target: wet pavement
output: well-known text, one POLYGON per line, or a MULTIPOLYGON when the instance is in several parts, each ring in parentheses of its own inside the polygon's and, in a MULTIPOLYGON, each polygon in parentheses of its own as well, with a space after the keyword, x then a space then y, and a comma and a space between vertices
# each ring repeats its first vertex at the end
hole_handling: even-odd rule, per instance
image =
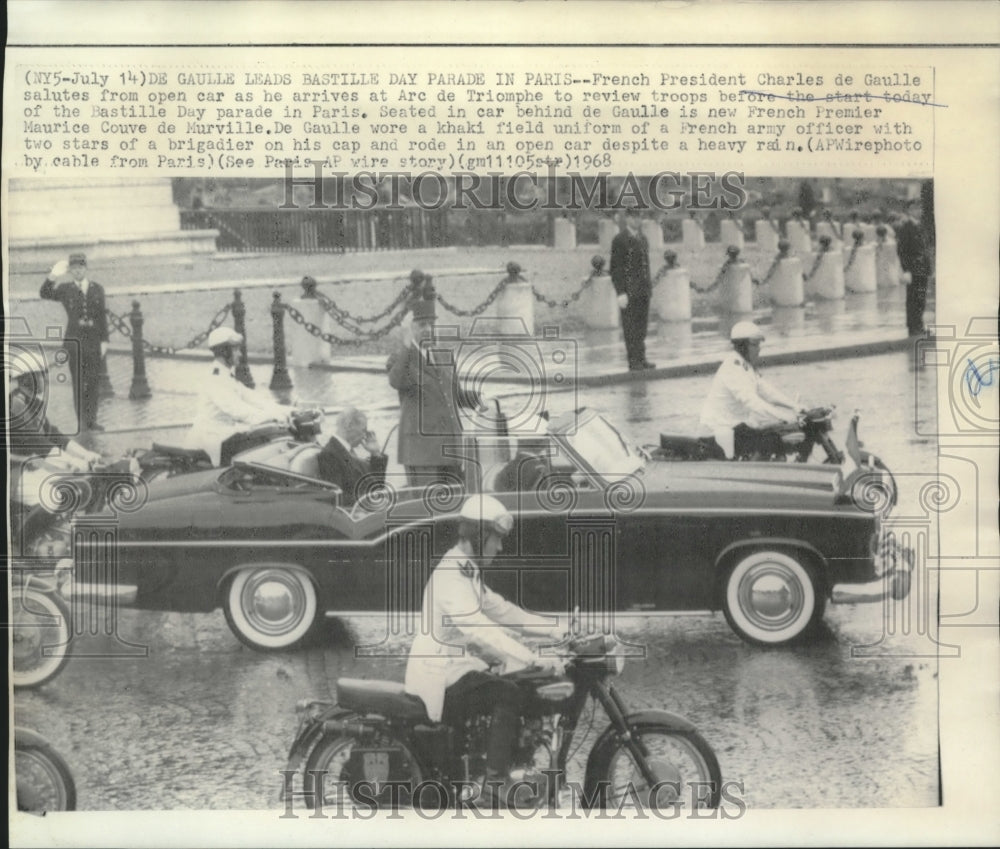
MULTIPOLYGON (((932 581, 900 603, 828 607, 824 627, 810 644, 771 650, 746 646, 731 632, 722 615, 621 615, 615 630, 643 651, 630 659, 619 685, 630 706, 670 709, 691 719, 718 754, 724 779, 743 782, 742 799, 753 808, 933 806, 938 802, 938 661, 926 629, 920 627, 922 611, 936 610, 936 587, 932 581)), ((42 731, 65 756, 77 778, 81 810, 244 809, 281 809, 278 799, 285 757, 295 729, 294 703, 304 697, 331 697, 337 676, 402 678, 408 638, 392 636, 382 658, 356 657, 355 646, 378 644, 388 628, 378 616, 335 621, 320 646, 268 656, 245 649, 229 632, 221 611, 203 615, 119 611, 114 639, 79 611, 75 655, 59 677, 36 691, 16 693, 15 720, 42 731)), ((908 351, 871 357, 768 368, 767 377, 811 403, 836 403, 845 414, 836 423, 835 439, 841 444, 850 409, 862 409, 861 438, 901 477, 899 515, 917 514, 920 497, 904 476, 935 468, 935 441, 915 435, 914 421, 934 420, 935 375, 916 366, 908 351)), ((552 396, 560 408, 586 404, 609 414, 635 442, 653 442, 659 431, 693 429, 708 377, 692 377, 577 388, 575 396, 552 396)), ((570 778, 579 780, 588 744, 607 722, 599 713, 571 766, 570 778)), ((347 374, 326 376, 343 398, 356 391, 347 374)), ((378 429, 392 424, 394 412, 389 405, 377 418, 378 429)), ((380 402, 382 390, 367 376, 367 397, 380 402)), ((106 433, 100 440, 117 443, 133 434, 106 433)))

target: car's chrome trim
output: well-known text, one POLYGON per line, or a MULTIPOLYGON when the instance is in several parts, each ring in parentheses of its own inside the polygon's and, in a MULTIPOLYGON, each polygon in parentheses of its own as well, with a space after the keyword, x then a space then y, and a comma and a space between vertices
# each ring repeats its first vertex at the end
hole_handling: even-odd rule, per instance
POLYGON ((68 582, 60 589, 60 593, 67 599, 76 599, 84 601, 113 600, 120 604, 133 604, 138 596, 138 589, 137 585, 119 584, 99 584, 78 582, 74 580, 68 582))

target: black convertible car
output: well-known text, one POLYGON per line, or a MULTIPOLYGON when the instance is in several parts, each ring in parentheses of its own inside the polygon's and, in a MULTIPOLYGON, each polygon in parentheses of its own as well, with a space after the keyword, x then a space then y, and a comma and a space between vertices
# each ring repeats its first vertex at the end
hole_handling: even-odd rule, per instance
MULTIPOLYGON (((544 478, 528 491, 495 492, 499 468, 513 455, 514 439, 495 432, 463 437, 465 480, 423 487, 373 486, 350 511, 340 507, 340 489, 317 478, 318 445, 279 441, 245 454, 232 466, 152 482, 142 508, 105 516, 117 539, 117 597, 129 596, 139 608, 173 611, 210 611, 221 606, 236 637, 258 650, 286 650, 303 640, 327 616, 361 612, 383 612, 394 627, 417 627, 422 591, 430 570, 456 539, 457 513, 469 491, 494 492, 516 515, 516 528, 486 580, 499 591, 528 609, 565 615, 578 607, 598 627, 611 627, 618 611, 723 611, 732 628, 746 641, 773 646, 793 640, 822 618, 826 602, 876 601, 909 592, 909 571, 880 550, 880 517, 850 496, 857 482, 836 466, 792 463, 659 462, 627 442, 613 425, 594 411, 576 410, 553 421, 546 438, 549 450, 544 478)), ((94 556, 81 557, 77 533, 76 591, 95 590, 94 556)))

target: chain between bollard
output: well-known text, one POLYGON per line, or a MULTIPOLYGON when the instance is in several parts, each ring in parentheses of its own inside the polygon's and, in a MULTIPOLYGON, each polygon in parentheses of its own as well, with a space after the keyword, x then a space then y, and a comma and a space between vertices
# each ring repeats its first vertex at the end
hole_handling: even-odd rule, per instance
POLYGON ((499 282, 483 302, 471 310, 464 310, 449 303, 442 295, 438 294, 437 299, 446 310, 460 317, 475 317, 480 315, 488 309, 510 282, 517 282, 508 276, 499 282))
POLYGON ((532 293, 536 301, 545 305, 550 308, 566 308, 579 300, 583 293, 603 271, 604 259, 600 256, 594 256, 591 261, 592 268, 591 272, 576 291, 567 298, 560 301, 548 298, 532 285, 532 293))
MULTIPOLYGON (((178 347, 155 345, 143 339, 142 346, 145 351, 156 354, 167 355, 174 355, 181 350, 197 348, 204 344, 211 332, 222 324, 228 316, 232 309, 232 304, 228 303, 218 311, 206 330, 196 335, 186 344, 178 347)), ((105 311, 111 324, 124 337, 131 339, 132 335, 131 329, 125 319, 106 308, 105 311)))
POLYGON ((411 287, 406 285, 397 295, 388 306, 379 313, 371 316, 354 316, 348 311, 339 307, 335 302, 322 292, 314 289, 314 296, 320 303, 326 313, 345 329, 357 335, 365 335, 366 331, 358 327, 351 326, 348 322, 353 322, 357 324, 374 324, 389 316, 407 299, 411 292, 411 287))
POLYGON ((826 236, 821 236, 818 242, 819 248, 812 267, 808 273, 803 273, 803 280, 807 282, 812 279, 822 263, 824 257, 830 249, 831 243, 830 237, 826 236))
POLYGON ((331 345, 357 347, 382 338, 400 325, 408 314, 405 309, 399 312, 383 327, 378 330, 369 332, 358 331, 362 336, 356 339, 346 339, 337 337, 323 331, 320 327, 309 321, 291 304, 285 304, 284 308, 289 317, 296 323, 303 327, 307 333, 331 345))
POLYGON ((848 260, 844 268, 845 272, 851 268, 858 250, 861 245, 864 235, 862 231, 858 230, 852 233, 852 235, 854 242, 851 248, 848 260))
POLYGON ((691 289, 700 294, 712 293, 721 283, 730 266, 734 264, 738 261, 739 253, 738 249, 734 252, 732 248, 727 250, 727 257, 711 285, 703 289, 698 288, 692 280, 690 284, 691 289))
POLYGON ((752 283, 757 286, 762 286, 768 284, 783 259, 787 258, 787 256, 790 245, 786 240, 780 240, 778 247, 778 251, 763 279, 759 279, 751 277, 752 283))

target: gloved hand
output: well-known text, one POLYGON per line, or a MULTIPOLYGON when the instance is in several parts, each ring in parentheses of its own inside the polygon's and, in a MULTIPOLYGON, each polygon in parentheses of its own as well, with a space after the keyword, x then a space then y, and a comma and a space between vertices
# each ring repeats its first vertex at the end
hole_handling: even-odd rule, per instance
POLYGON ((69 266, 67 260, 60 260, 54 264, 48 275, 49 279, 55 279, 68 273, 69 266))
POLYGON ((627 308, 629 301, 627 293, 622 293, 617 296, 617 303, 619 308, 623 310, 627 308))
POLYGON ((108 349, 108 342, 103 341, 100 342, 100 346, 101 358, 105 357, 108 349))

